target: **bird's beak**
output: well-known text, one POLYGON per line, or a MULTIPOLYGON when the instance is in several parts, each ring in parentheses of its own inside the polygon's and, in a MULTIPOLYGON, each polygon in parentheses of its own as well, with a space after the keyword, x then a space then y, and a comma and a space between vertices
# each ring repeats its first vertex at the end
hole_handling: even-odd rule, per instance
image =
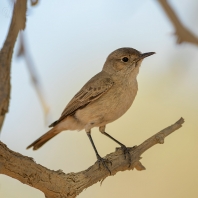
POLYGON ((136 59, 136 63, 137 62, 140 60, 152 55, 156 53, 154 52, 147 52, 149 53, 144 53, 139 56, 140 57, 136 59))

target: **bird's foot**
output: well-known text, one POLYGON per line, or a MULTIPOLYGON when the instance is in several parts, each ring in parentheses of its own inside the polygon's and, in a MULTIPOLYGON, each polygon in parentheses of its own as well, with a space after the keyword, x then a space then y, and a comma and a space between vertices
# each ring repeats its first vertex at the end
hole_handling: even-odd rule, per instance
POLYGON ((123 145, 122 147, 121 145, 121 148, 125 157, 125 159, 128 159, 129 164, 129 168, 131 165, 131 161, 130 148, 127 148, 127 147, 123 145))
POLYGON ((110 174, 111 176, 111 172, 107 165, 108 164, 110 163, 112 166, 112 162, 108 160, 103 158, 99 155, 95 155, 97 156, 97 161, 99 164, 99 168, 101 168, 101 164, 104 165, 102 166, 106 168, 106 169, 110 174))
POLYGON ((128 159, 129 165, 130 168, 131 164, 131 156, 130 151, 132 151, 135 147, 136 149, 136 146, 132 147, 126 147, 124 144, 123 146, 122 144, 121 149, 123 152, 125 159, 128 159))

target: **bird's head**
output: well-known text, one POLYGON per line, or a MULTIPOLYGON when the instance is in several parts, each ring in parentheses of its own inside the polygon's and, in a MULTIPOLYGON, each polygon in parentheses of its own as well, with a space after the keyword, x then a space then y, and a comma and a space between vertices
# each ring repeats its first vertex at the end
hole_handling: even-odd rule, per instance
POLYGON ((155 52, 142 53, 132 48, 119 48, 111 53, 107 58, 102 70, 112 75, 120 75, 124 76, 127 74, 132 74, 136 75, 138 74, 139 68, 143 59, 151 55, 155 54, 155 52))

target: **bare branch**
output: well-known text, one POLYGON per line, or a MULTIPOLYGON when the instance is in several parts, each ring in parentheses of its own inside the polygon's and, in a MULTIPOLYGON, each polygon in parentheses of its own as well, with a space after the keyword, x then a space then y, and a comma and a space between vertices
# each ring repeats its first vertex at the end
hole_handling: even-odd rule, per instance
POLYGON ((167 1, 168 0, 158 0, 158 1, 162 7, 168 17, 172 23, 175 29, 175 34, 177 38, 177 43, 180 44, 183 42, 187 42, 193 44, 198 45, 198 38, 189 30, 185 27, 184 26, 176 14, 167 1))
MULTIPOLYGON (((64 198, 62 197, 73 198, 79 194, 85 189, 91 186, 99 181, 103 181, 107 177, 109 176, 109 172, 104 168, 98 166, 97 162, 86 170, 76 173, 70 173, 66 174, 60 170, 56 171, 50 170, 40 165, 35 163, 32 158, 27 157, 15 152, 8 149, 6 145, 0 142, 0 174, 4 174, 14 178, 22 182, 23 183, 38 189, 44 193, 46 197, 55 198, 64 198)), ((120 171, 131 170, 135 168, 138 170, 145 170, 144 166, 140 163, 141 154, 156 144, 164 144, 164 138, 169 135, 173 132, 181 127, 184 122, 184 118, 180 118, 176 123, 162 130, 151 137, 135 148, 131 148, 130 155, 131 153, 132 164, 129 168, 128 162, 125 158, 123 154, 121 149, 116 149, 116 151, 112 153, 107 155, 105 158, 111 162, 108 166, 111 171, 112 175, 114 175, 120 171)))
POLYGON ((34 6, 38 4, 39 0, 31 0, 31 5, 34 6))
POLYGON ((21 31, 20 36, 20 45, 17 56, 19 56, 17 57, 23 56, 25 60, 27 68, 29 72, 33 86, 34 87, 39 99, 44 112, 45 119, 45 123, 47 123, 47 119, 49 114, 49 111, 50 109, 44 96, 43 90, 40 82, 38 74, 36 70, 36 68, 28 50, 27 46, 27 42, 25 38, 24 32, 22 33, 21 31))
POLYGON ((17 2, 16 2, 13 10, 13 14, 10 26, 7 37, 4 43, 3 47, 0 52, 0 130, 1 130, 5 116, 5 115, 8 111, 10 95, 10 74, 11 62, 13 51, 13 50, 19 31, 25 29, 26 15, 27 1, 25 0, 17 0, 17 2))

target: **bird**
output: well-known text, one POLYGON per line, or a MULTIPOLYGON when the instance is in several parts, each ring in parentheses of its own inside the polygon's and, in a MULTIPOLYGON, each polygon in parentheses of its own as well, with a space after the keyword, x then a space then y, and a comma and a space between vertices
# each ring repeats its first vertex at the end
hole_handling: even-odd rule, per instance
POLYGON ((75 130, 80 131, 84 129, 88 137, 95 152, 98 162, 103 164, 107 170, 111 173, 106 163, 106 160, 99 155, 91 135, 91 128, 98 127, 100 132, 120 145, 124 154, 128 153, 128 148, 120 142, 107 133, 105 129, 106 125, 120 118, 131 106, 136 96, 138 89, 137 76, 143 59, 156 53, 154 52, 142 53, 134 48, 126 47, 116 49, 116 50, 109 54, 103 66, 102 70, 90 79, 71 100, 66 106, 58 120, 57 120, 50 125, 51 129, 28 146, 27 149, 32 147, 34 151, 38 149, 55 136, 59 134, 60 132, 68 130, 75 130))

